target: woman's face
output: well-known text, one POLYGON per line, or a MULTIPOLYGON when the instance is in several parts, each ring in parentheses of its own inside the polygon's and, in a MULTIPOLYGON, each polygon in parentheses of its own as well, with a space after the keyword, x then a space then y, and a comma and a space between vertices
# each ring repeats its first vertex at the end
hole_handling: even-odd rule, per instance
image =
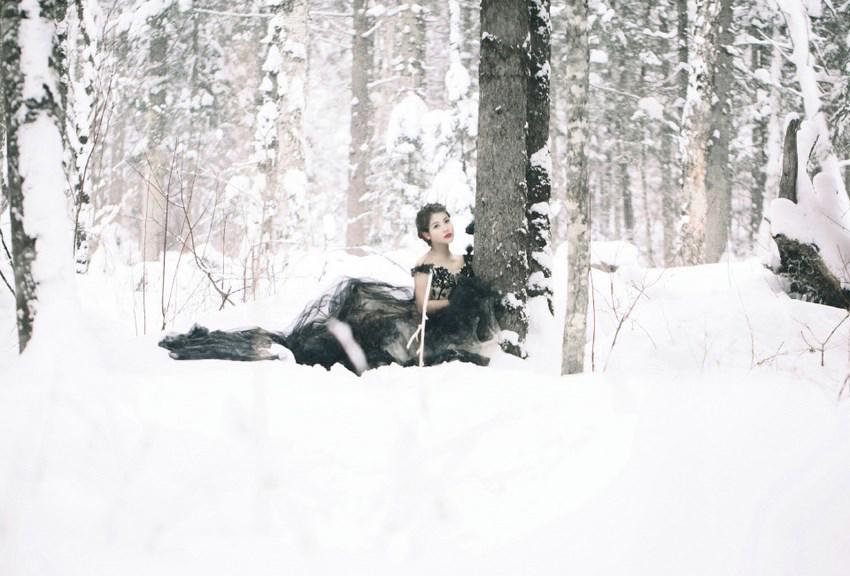
POLYGON ((452 241, 454 233, 453 226, 450 216, 444 212, 431 214, 428 230, 423 236, 426 240, 430 240, 432 244, 448 244, 452 241))

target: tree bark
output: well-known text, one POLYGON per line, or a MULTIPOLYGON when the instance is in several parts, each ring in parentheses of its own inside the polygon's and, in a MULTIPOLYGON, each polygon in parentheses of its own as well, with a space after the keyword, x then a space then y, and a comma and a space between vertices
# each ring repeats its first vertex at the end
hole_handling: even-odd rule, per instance
POLYGON ((368 192, 367 180, 373 135, 373 111, 370 99, 370 87, 373 59, 372 17, 367 14, 370 0, 353 0, 352 79, 352 94, 349 157, 349 183, 347 199, 347 212, 346 245, 351 249, 358 249, 366 244, 368 231, 367 222, 369 211, 366 196, 368 192))
POLYGON ((711 97, 713 89, 717 56, 719 0, 696 0, 696 26, 693 38, 693 46, 689 53, 689 76, 687 97, 682 119, 682 137, 680 141, 680 156, 682 160, 683 196, 688 202, 687 219, 680 232, 681 243, 679 255, 680 263, 686 265, 705 263, 707 199, 706 184, 707 146, 711 128, 711 97))
POLYGON ((75 93, 76 108, 79 115, 75 120, 78 148, 76 152, 75 213, 74 229, 75 233, 74 249, 77 273, 84 273, 88 271, 91 247, 88 231, 93 223, 93 211, 91 197, 92 188, 89 168, 92 157, 94 143, 92 142, 97 106, 95 84, 97 69, 95 59, 96 45, 92 38, 93 21, 86 10, 84 0, 74 0, 82 44, 82 74, 83 94, 75 93))
POLYGON ((527 314, 526 307, 529 270, 527 257, 528 235, 526 212, 527 198, 526 170, 528 163, 526 139, 527 105, 527 84, 526 42, 528 35, 527 0, 483 0, 481 6, 481 39, 479 77, 480 94, 479 103, 478 162, 475 214, 477 253, 474 266, 476 275, 489 281, 504 297, 496 313, 502 329, 502 345, 507 351, 521 356, 525 355, 523 343, 527 332, 527 314))
POLYGON ((584 369, 587 317, 588 285, 590 270, 590 220, 587 160, 589 68, 588 17, 588 0, 567 0, 566 10, 567 64, 566 84, 568 88, 567 105, 567 212, 568 224, 567 263, 569 274, 566 290, 566 309, 562 350, 561 374, 581 373, 584 369))
POLYGON ((527 150, 529 161, 526 175, 528 188, 527 209, 529 240, 527 255, 530 275, 528 289, 529 298, 544 297, 550 313, 554 312, 552 300, 550 239, 551 235, 550 210, 552 160, 548 145, 550 121, 550 75, 551 39, 550 0, 527 0, 530 36, 529 67, 527 86, 527 150))
POLYGON ((787 199, 795 203, 797 202, 797 193, 796 189, 797 183, 798 166, 797 145, 797 135, 801 122, 800 118, 795 118, 790 121, 786 130, 783 149, 782 172, 780 180, 778 197, 787 199))
POLYGON ((732 0, 720 0, 720 11, 718 17, 718 46, 714 87, 710 116, 710 130, 706 175, 706 195, 707 199, 706 216, 705 261, 710 263, 719 261, 726 249, 731 223, 731 184, 730 143, 732 128, 731 94, 733 89, 733 65, 731 52, 734 36, 732 29, 732 0))
MULTIPOLYGON (((675 258, 675 252, 674 248, 676 235, 677 203, 675 198, 677 178, 673 172, 675 164, 675 154, 673 144, 674 133, 669 129, 662 127, 660 133, 660 145, 659 162, 661 182, 661 200, 663 241, 663 262, 665 266, 673 266, 675 258)), ((668 20, 665 13, 660 13, 658 19, 660 32, 666 35, 669 31, 668 20)), ((671 75, 671 64, 669 59, 662 59, 661 70, 661 77, 666 79, 671 75)), ((687 39, 677 38, 680 50, 683 42, 686 53, 687 46, 687 39)))
MULTIPOLYGON (((768 148, 769 120, 771 113, 769 87, 761 84, 754 89, 755 100, 754 104, 755 110, 752 137, 752 143, 754 154, 751 172, 753 185, 751 192, 751 207, 748 233, 751 246, 754 246, 764 213, 764 204, 767 192, 768 148)), ((751 53, 751 67, 753 71, 763 70, 767 71, 770 67, 771 53, 771 46, 766 43, 753 46, 751 53)), ((773 34, 769 25, 763 32, 768 37, 773 34)))
POLYGON ((5 23, 0 64, 3 68, 8 154, 8 181, 11 211, 12 249, 14 263, 19 350, 23 352, 33 336, 40 298, 60 296, 73 274, 70 256, 71 240, 68 224, 64 222, 66 185, 63 163, 65 140, 63 136, 64 118, 61 81, 63 73, 58 67, 64 60, 57 30, 58 25, 65 17, 67 2, 59 0, 41 0, 29 9, 16 2, 3 2, 2 17, 5 23), (23 91, 26 84, 28 88, 26 99, 23 91))

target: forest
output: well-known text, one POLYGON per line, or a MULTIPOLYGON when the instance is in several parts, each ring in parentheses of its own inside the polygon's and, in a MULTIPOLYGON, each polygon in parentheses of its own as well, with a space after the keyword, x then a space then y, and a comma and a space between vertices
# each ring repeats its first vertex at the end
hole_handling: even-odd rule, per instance
MULTIPOLYGON (((843 574, 849 564, 850 461, 850 0, 0 0, 0 574, 205 573, 524 574, 843 574), (368 349, 376 324, 343 318, 326 329, 341 362, 304 362, 292 342, 310 313, 346 295, 351 277, 384 283, 414 309, 416 268, 428 258, 416 213, 431 202, 443 205, 455 227, 448 254, 468 254, 469 274, 479 280, 497 329, 472 347, 427 361, 426 343, 442 337, 427 301, 396 336, 405 350, 378 362, 368 349), (208 335, 227 350, 237 329, 256 356, 176 362, 160 345, 179 334, 208 335)), ((359 318, 385 314, 364 304, 359 318)))

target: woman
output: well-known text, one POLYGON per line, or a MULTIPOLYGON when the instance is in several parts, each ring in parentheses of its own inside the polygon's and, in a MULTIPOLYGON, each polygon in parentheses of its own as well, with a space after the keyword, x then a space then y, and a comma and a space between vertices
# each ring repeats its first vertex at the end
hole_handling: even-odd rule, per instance
POLYGON ((343 279, 333 291, 322 296, 303 311, 288 334, 256 328, 238 331, 212 331, 196 325, 186 334, 168 335, 159 343, 175 359, 206 359, 213 358, 248 361, 280 358, 271 349, 272 343, 287 347, 298 363, 330 367, 338 362, 358 373, 365 369, 388 364, 415 365, 418 361, 418 331, 427 299, 427 320, 425 328, 424 364, 431 365, 456 359, 486 365, 489 359, 479 354, 480 343, 492 335, 495 324, 492 307, 495 294, 473 274, 471 248, 464 257, 452 255, 449 245, 455 233, 448 211, 441 204, 428 204, 417 213, 416 222, 418 235, 431 247, 411 271, 414 278, 414 290, 377 281, 353 278, 343 279), (430 276, 430 294, 426 298, 430 276))

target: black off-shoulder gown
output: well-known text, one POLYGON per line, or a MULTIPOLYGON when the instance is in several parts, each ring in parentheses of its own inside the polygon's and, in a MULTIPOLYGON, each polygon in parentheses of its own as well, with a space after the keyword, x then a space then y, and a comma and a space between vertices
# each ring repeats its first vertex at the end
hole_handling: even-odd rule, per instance
MULTIPOLYGON (((344 278, 336 287, 305 308, 288 332, 276 332, 258 328, 230 331, 209 330, 196 324, 186 334, 168 334, 159 343, 175 359, 221 359, 241 361, 271 360, 280 358, 271 348, 273 343, 287 347, 299 364, 320 365, 328 368, 339 362, 354 372, 356 368, 328 326, 333 319, 347 324, 354 340, 364 353, 368 369, 393 363, 408 366, 418 364, 418 339, 414 339, 409 349, 406 345, 421 323, 421 315, 417 310, 412 289, 369 279, 344 278)), ((486 365, 490 359, 480 354, 480 344, 493 336, 497 329, 493 309, 497 295, 486 283, 475 277, 472 268, 472 254, 464 255, 464 265, 458 273, 452 273, 444 267, 424 265, 413 268, 411 274, 433 272, 431 299, 449 299, 449 306, 427 316, 424 363, 430 365, 456 360, 486 365)))

